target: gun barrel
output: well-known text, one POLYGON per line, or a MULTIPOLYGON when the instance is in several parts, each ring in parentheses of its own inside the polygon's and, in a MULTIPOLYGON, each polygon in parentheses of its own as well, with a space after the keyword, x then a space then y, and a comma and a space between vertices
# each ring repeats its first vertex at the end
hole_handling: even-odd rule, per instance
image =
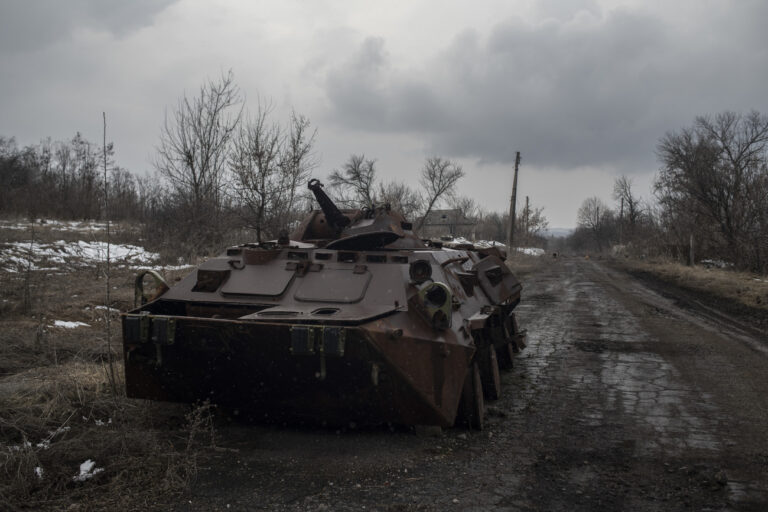
POLYGON ((308 184, 308 188, 312 191, 322 210, 325 215, 328 224, 339 231, 351 223, 350 219, 344 215, 322 189, 323 185, 318 179, 311 179, 308 184))

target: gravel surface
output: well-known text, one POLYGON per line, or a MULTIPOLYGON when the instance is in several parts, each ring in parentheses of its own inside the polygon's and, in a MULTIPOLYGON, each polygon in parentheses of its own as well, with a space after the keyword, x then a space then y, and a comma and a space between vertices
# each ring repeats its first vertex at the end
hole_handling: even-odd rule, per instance
POLYGON ((514 369, 503 374, 503 398, 487 404, 486 430, 479 432, 452 429, 434 437, 390 428, 327 430, 315 428, 252 426, 222 421, 218 428, 218 448, 201 460, 198 482, 182 499, 177 510, 544 510, 549 511, 596 510, 768 510, 768 335, 724 321, 668 294, 660 295, 632 277, 591 260, 559 258, 525 276, 523 301, 517 310, 520 325, 529 331, 528 348, 516 359, 514 369))

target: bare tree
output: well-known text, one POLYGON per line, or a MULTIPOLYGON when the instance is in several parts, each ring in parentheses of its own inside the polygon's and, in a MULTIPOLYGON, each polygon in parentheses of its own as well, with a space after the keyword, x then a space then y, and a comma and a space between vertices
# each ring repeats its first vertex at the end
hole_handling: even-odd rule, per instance
POLYGON ((311 152, 315 134, 308 133, 309 121, 305 118, 292 113, 289 130, 285 130, 276 122, 270 121, 272 105, 260 105, 256 115, 242 123, 233 140, 233 148, 229 161, 234 179, 234 191, 238 201, 247 213, 245 217, 250 227, 255 229, 258 242, 263 241, 264 235, 276 236, 281 228, 287 225, 293 212, 298 186, 308 178, 312 165, 311 152))
POLYGON ((424 207, 422 216, 418 226, 419 231, 422 227, 427 217, 439 200, 447 196, 452 195, 457 183, 464 175, 462 168, 452 161, 435 156, 427 159, 421 171, 420 183, 424 191, 423 201, 424 207))
POLYGON ((388 204, 395 210, 401 212, 406 219, 412 220, 417 216, 421 206, 421 199, 418 193, 403 182, 392 181, 385 184, 379 182, 378 191, 375 198, 379 203, 388 204))
POLYGON ((290 125, 287 142, 283 152, 283 156, 281 160, 281 169, 286 178, 288 185, 288 197, 284 215, 294 216, 298 199, 297 192, 307 181, 312 171, 317 165, 313 151, 316 134, 316 130, 311 129, 310 121, 304 116, 291 112, 290 125))
POLYGON ((180 200, 191 208, 191 214, 197 218, 205 206, 219 208, 230 141, 238 125, 242 113, 241 96, 231 71, 216 80, 210 80, 201 87, 198 96, 181 98, 171 116, 167 114, 161 132, 155 167, 169 182, 180 200))
POLYGON ((341 170, 333 170, 329 178, 330 185, 335 189, 338 201, 347 207, 362 206, 371 207, 375 201, 375 185, 376 177, 375 160, 368 159, 362 154, 358 155, 352 154, 341 170))
POLYGON ((504 240, 509 219, 508 213, 504 212, 500 213, 496 212, 487 212, 479 211, 478 225, 476 227, 476 236, 478 239, 499 241, 504 240))
POLYGON ((765 267, 768 256, 768 247, 760 241, 767 215, 761 205, 760 193, 768 175, 766 168, 768 145, 768 117, 753 111, 745 116, 728 111, 712 117, 698 117, 692 127, 666 134, 658 144, 656 151, 663 166, 655 182, 655 189, 660 203, 669 216, 688 219, 688 224, 697 227, 697 235, 735 262, 759 268, 765 267))
POLYGON ((632 229, 640 222, 643 211, 642 201, 634 192, 632 188, 633 184, 631 179, 623 175, 615 179, 613 197, 619 202, 623 204, 623 217, 632 229))
POLYGON ((577 214, 577 226, 590 234, 597 247, 598 251, 602 251, 604 245, 610 242, 610 228, 614 214, 606 204, 598 197, 591 197, 584 200, 577 214))
POLYGON ((449 200, 449 206, 453 209, 458 210, 462 217, 469 219, 477 218, 480 210, 479 206, 475 200, 466 196, 460 196, 454 195, 449 200))
POLYGON ((242 113, 242 100, 231 71, 217 80, 210 80, 200 87, 199 95, 192 97, 182 96, 171 115, 166 114, 155 161, 155 167, 159 174, 165 178, 173 194, 174 206, 166 205, 164 209, 167 224, 165 232, 172 233, 179 251, 191 257, 217 249, 222 243, 223 230, 221 225, 224 209, 226 178, 226 167, 232 137, 236 130, 242 113))
POLYGON ((515 237, 516 240, 521 240, 524 244, 529 245, 537 239, 541 237, 544 230, 549 226, 549 222, 543 214, 544 207, 537 207, 527 202, 519 216, 519 221, 516 226, 517 233, 515 237))

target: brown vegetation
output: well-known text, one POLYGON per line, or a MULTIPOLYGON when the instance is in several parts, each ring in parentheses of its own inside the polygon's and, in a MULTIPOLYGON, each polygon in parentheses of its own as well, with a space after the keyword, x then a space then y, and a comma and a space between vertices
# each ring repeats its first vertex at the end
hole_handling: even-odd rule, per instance
MULTIPOLYGON (((213 442, 210 405, 195 409, 126 399, 122 387, 122 357, 114 343, 117 393, 110 387, 105 323, 107 313, 116 320, 115 308, 123 311, 132 306, 133 269, 119 267, 112 275, 113 290, 109 313, 104 307, 104 277, 99 265, 64 267, 54 271, 0 272, 0 460, 0 510, 63 510, 75 505, 76 509, 159 509, 172 500, 194 478, 199 450, 213 442), (101 471, 82 482, 73 480, 86 460, 92 460, 101 471), (78 321, 89 325, 70 329, 54 326, 55 320, 78 321)), ((102 238, 102 232, 59 231, 48 225, 34 227, 35 240, 45 242, 61 239, 102 238)), ((0 234, 5 241, 22 240, 30 234, 27 230, 1 229, 0 234)), ((122 242, 136 242, 137 230, 122 225, 117 234, 122 242)), ((112 321, 112 337, 119 340, 119 322, 112 321)))
POLYGON ((753 111, 745 115, 730 112, 698 117, 692 126, 668 133, 659 139, 657 154, 661 167, 654 182, 655 204, 640 198, 633 189, 631 179, 623 175, 616 179, 614 185, 615 206, 611 208, 596 197, 585 199, 578 213, 578 228, 568 242, 577 250, 603 250, 611 248, 625 254, 648 257, 667 256, 692 264, 709 260, 715 260, 740 270, 768 274, 768 116, 753 111))
POLYGON ((735 302, 747 307, 768 311, 768 279, 758 274, 727 269, 722 269, 700 265, 692 267, 666 258, 654 258, 645 260, 629 259, 621 260, 623 266, 630 270, 650 273, 662 280, 692 291, 703 296, 709 295, 735 302))

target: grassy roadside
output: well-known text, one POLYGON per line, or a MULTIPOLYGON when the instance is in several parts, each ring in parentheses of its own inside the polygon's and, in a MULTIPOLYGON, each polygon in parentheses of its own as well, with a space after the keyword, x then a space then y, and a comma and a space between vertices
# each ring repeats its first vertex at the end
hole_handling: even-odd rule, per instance
MULTIPOLYGON (((124 391, 119 313, 133 307, 133 279, 136 271, 127 265, 112 265, 110 304, 105 304, 105 285, 103 263, 86 259, 61 261, 55 256, 36 261, 32 270, 0 270, 0 510, 164 510, 195 479, 198 455, 214 443, 211 406, 191 407, 126 399, 124 391), (106 318, 110 318, 115 381, 110 380, 109 350, 106 344, 106 318)), ((73 231, 45 225, 33 231, 0 227, 0 249, 28 241, 32 235, 35 242, 49 243, 56 240, 98 242, 104 239, 103 231, 96 229, 73 231)), ((121 243, 141 244, 134 229, 125 228, 114 237, 121 243)), ((189 270, 177 270, 165 273, 171 282, 189 270)), ((10 268, 8 252, 0 267, 10 268)))
POLYGON ((512 272, 518 279, 522 280, 529 275, 535 272, 548 262, 547 256, 535 256, 518 253, 506 260, 506 263, 512 272))
POLYGON ((661 259, 641 260, 627 258, 607 260, 609 264, 659 288, 671 290, 695 300, 734 316, 768 332, 768 277, 726 269, 712 268, 702 265, 691 267, 679 263, 661 259))

